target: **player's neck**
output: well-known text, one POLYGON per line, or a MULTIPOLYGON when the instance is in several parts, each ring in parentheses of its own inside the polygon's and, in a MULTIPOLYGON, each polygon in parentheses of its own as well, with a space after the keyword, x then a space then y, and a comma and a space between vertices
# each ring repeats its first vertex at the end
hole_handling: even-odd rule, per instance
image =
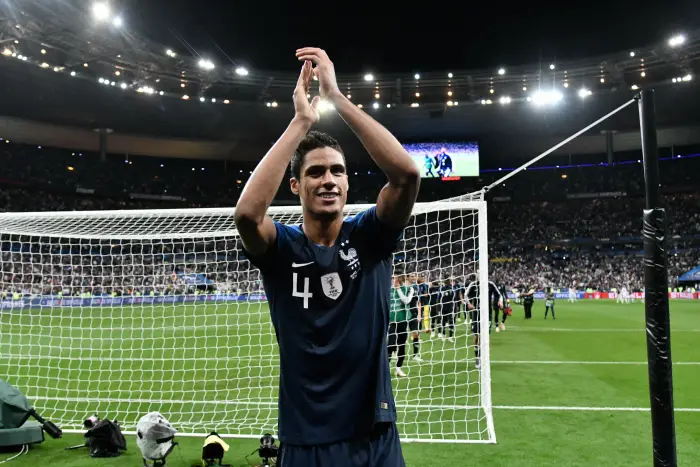
POLYGON ((340 233, 342 227, 343 219, 342 214, 333 218, 317 218, 311 215, 305 214, 303 220, 303 230, 306 237, 310 240, 318 245, 329 247, 334 245, 340 233))

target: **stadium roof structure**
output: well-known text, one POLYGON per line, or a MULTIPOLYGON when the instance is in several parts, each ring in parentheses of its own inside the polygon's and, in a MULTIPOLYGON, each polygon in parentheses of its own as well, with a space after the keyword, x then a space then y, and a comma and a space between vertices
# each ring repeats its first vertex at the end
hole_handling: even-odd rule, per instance
MULTIPOLYGON (((22 55, 38 65, 96 80, 102 77, 109 83, 124 84, 131 90, 141 90, 181 98, 184 94, 192 99, 203 98, 220 103, 238 101, 259 102, 270 104, 287 101, 296 83, 298 71, 258 70, 231 65, 217 66, 204 58, 176 52, 173 48, 153 41, 137 31, 96 24, 85 1, 80 7, 58 2, 23 2, 22 10, 0 19, 0 39, 5 53, 22 55)), ((568 88, 582 94, 607 92, 651 85, 672 84, 674 80, 691 79, 700 57, 700 30, 676 37, 677 43, 644 44, 638 48, 574 61, 536 63, 500 69, 466 69, 427 73, 376 73, 372 75, 356 70, 352 73, 337 69, 339 86, 359 104, 370 105, 415 107, 422 105, 506 104, 535 97, 533 93, 568 88)))
MULTIPOLYGON (((298 71, 245 69, 238 64, 200 67, 200 59, 165 46, 132 29, 94 23, 86 7, 70 7, 68 2, 37 0, 22 3, 22 10, 0 18, 0 92, 4 116, 59 125, 37 138, 37 129, 21 122, 0 122, 0 136, 13 137, 12 128, 18 141, 88 150, 97 144, 94 129, 111 129, 110 150, 134 154, 205 157, 253 160, 266 151, 292 115, 291 97, 298 71), (164 139, 145 139, 134 135, 157 136, 164 139), (77 128, 92 136, 77 136, 77 128)), ((337 70, 340 87, 403 141, 476 139, 489 154, 508 153, 524 158, 532 156, 588 124, 629 99, 642 87, 656 87, 658 123, 661 131, 699 122, 700 94, 694 77, 700 62, 700 29, 674 38, 674 44, 667 42, 575 61, 531 64, 501 70, 469 69, 424 73, 375 73, 371 78, 358 70, 337 70)), ((572 152, 606 150, 599 131, 637 132, 639 118, 633 110, 619 113, 593 132, 598 136, 572 152)), ((331 112, 321 120, 320 129, 336 135, 349 153, 366 154, 351 133, 331 112)), ((660 143, 682 139, 684 144, 697 143, 698 128, 685 128, 672 135, 659 134, 660 143)), ((639 137, 630 133, 616 138, 616 148, 623 150, 639 145, 639 137)))

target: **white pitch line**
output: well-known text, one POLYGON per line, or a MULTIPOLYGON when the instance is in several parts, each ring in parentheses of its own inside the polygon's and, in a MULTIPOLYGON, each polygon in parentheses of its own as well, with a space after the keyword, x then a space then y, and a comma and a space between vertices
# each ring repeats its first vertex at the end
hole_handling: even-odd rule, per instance
MULTIPOLYGON (((123 362, 131 361, 140 362, 170 362, 201 361, 203 357, 191 357, 187 358, 171 357, 164 357, 152 356, 148 358, 118 356, 120 357, 69 355, 35 355, 29 354, 25 355, 9 354, 0 353, 0 360, 7 359, 56 360, 63 360, 76 361, 123 362)), ((275 362, 279 360, 276 355, 254 355, 250 356, 225 356, 220 358, 230 361, 232 360, 247 361, 259 361, 262 359, 270 360, 275 362)), ((223 370, 227 368, 218 368, 212 371, 223 370)), ((132 371, 132 369, 125 369, 125 371, 132 371)), ((194 353, 195 349, 191 349, 194 353)))
POLYGON ((149 404, 165 404, 198 405, 237 405, 248 406, 277 407, 278 403, 276 398, 267 398, 267 401, 262 398, 258 401, 246 400, 180 400, 170 399, 166 400, 160 399, 140 399, 118 398, 56 397, 36 396, 26 396, 31 400, 42 400, 92 404, 95 403, 126 403, 149 404))
MULTIPOLYGON (((631 329, 599 328, 525 328, 514 326, 509 326, 506 331, 525 332, 579 332, 584 333, 591 332, 624 333, 641 333, 645 332, 645 328, 643 327, 631 329)), ((671 333, 696 333, 700 332, 700 329, 673 329, 671 333)))
MULTIPOLYGON (((156 362, 160 363, 171 362, 200 361, 200 357, 183 358, 163 357, 157 357, 153 356, 148 358, 135 357, 131 357, 75 356, 68 355, 64 356, 56 355, 24 355, 0 353, 0 360, 5 359, 56 360, 54 359, 65 360, 92 361, 108 362, 115 361, 123 362, 130 361, 136 361, 141 363, 148 362, 156 362)), ((572 361, 520 360, 491 360, 490 363, 496 365, 616 365, 639 366, 647 366, 649 362, 643 361, 572 361)), ((258 361, 263 358, 276 362, 278 361, 278 355, 260 355, 256 356, 225 356, 226 361, 236 360, 243 361, 258 361)), ((681 362, 673 362, 673 366, 700 366, 700 362, 687 361, 681 362)), ((459 363, 463 363, 462 359, 446 361, 426 361, 427 364, 459 363)), ((217 368, 209 371, 217 371, 224 370, 227 368, 217 368)), ((123 371, 133 371, 128 368, 123 371)))
MULTIPOLYGON (((401 443, 420 443, 443 444, 494 444, 496 440, 482 439, 451 439, 429 438, 412 438, 410 436, 401 438, 401 443)), ((177 423, 178 428, 188 428, 192 427, 196 430, 201 430, 203 431, 185 432, 182 431, 178 432, 178 437, 206 437, 211 432, 206 430, 199 424, 177 423)), ((226 438, 259 439, 260 434, 232 434, 220 433, 219 437, 226 438)), ((72 428, 65 429, 63 424, 61 427, 63 433, 78 434, 82 434, 86 431, 83 427, 70 429, 72 428)), ((137 435, 136 431, 127 429, 120 432, 125 435, 137 435)), ((276 425, 269 429, 260 431, 276 431, 276 425)))
MULTIPOLYGON (((567 406, 499 406, 497 405, 492 408, 499 410, 516 410, 547 411, 579 411, 602 412, 649 412, 651 408, 633 407, 589 407, 567 406)), ((674 408, 674 412, 683 412, 700 413, 700 408, 674 408)))
MULTIPOLYGON (((527 360, 491 360, 491 364, 512 364, 535 365, 641 365, 647 366, 649 362, 641 361, 637 362, 633 361, 549 361, 527 360)), ((673 366, 680 365, 700 365, 700 362, 673 362, 673 366)))
MULTIPOLYGON (((171 333, 187 331, 199 331, 208 332, 212 329, 234 329, 238 330, 248 328, 254 328, 263 327, 272 329, 272 323, 248 322, 240 323, 234 322, 212 323, 203 322, 198 325, 183 325, 171 327, 165 327, 162 325, 147 327, 128 326, 114 327, 105 326, 88 330, 89 334, 85 336, 74 336, 70 335, 48 336, 50 338, 80 340, 80 339, 87 340, 108 336, 113 332, 133 332, 138 331, 148 333, 171 333)), ((180 317, 172 316, 158 317, 159 323, 172 319, 180 319, 180 317)), ((30 336, 46 337, 46 334, 30 334, 30 336)), ((246 334, 249 335, 267 335, 269 334, 260 332, 255 334, 246 334)), ((18 327, 30 327, 32 326, 19 324, 18 327)), ((81 321, 87 321, 95 318, 86 318, 81 321)), ((68 327, 63 329, 71 331, 68 327)))
MULTIPOLYGON (((166 400, 103 398, 73 398, 33 396, 26 397, 32 400, 42 400, 87 403, 156 403, 218 405, 226 405, 249 406, 276 408, 278 404, 276 400, 270 401, 231 400, 227 401, 204 400, 166 400)), ((496 405, 492 407, 497 410, 547 411, 554 411, 623 412, 649 412, 651 408, 639 407, 592 407, 570 406, 510 406, 496 405)), ((396 407, 400 409, 419 410, 482 410, 481 405, 450 405, 428 404, 405 404, 397 403, 396 407)), ((700 408, 675 408, 675 412, 683 412, 700 413, 700 408)))

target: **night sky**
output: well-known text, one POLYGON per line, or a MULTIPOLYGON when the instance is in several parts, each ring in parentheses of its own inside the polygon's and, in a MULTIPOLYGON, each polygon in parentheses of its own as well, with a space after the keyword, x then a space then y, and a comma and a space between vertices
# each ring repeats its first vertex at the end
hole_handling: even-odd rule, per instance
POLYGON ((320 46, 327 50, 339 72, 361 72, 365 70, 408 72, 494 67, 581 58, 618 51, 662 41, 674 33, 700 28, 700 1, 627 1, 581 2, 566 0, 555 2, 469 2, 469 6, 449 7, 463 2, 416 2, 414 7, 407 3, 310 2, 305 5, 290 1, 258 1, 126 0, 123 13, 128 23, 153 39, 173 47, 184 55, 187 49, 177 36, 183 39, 200 54, 224 65, 230 58, 232 63, 267 70, 291 70, 297 67, 294 57, 295 49, 302 46, 320 46))

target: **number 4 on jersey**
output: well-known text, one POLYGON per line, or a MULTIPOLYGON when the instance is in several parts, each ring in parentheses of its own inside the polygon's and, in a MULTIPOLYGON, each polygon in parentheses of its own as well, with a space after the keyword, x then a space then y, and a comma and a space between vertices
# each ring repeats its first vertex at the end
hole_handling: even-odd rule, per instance
POLYGON ((293 274, 293 281, 292 296, 296 297, 303 298, 303 308, 308 310, 309 298, 313 298, 313 294, 310 291, 310 280, 308 277, 304 277, 304 287, 303 291, 298 291, 298 275, 295 271, 293 274))

